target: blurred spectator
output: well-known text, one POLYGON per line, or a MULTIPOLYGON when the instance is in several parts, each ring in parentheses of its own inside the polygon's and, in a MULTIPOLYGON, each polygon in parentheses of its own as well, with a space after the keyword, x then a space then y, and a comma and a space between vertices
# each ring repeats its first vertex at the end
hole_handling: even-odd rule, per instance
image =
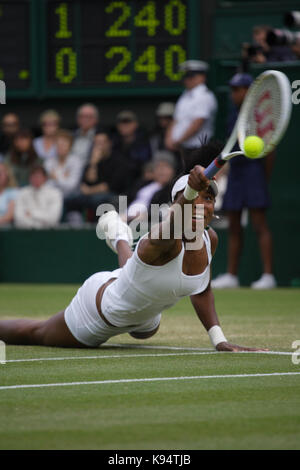
POLYGON ((130 182, 130 174, 128 165, 126 161, 117 151, 112 149, 112 140, 108 134, 104 131, 96 134, 90 160, 84 171, 79 191, 75 194, 71 194, 65 201, 65 208, 66 212, 80 211, 81 212, 87 209, 93 209, 94 215, 99 204, 106 202, 112 202, 116 196, 126 191, 130 182))
POLYGON ((154 164, 152 160, 151 160, 144 165, 142 169, 142 173, 140 177, 135 180, 126 193, 127 199, 128 204, 130 204, 135 198, 138 191, 144 186, 148 184, 153 181, 154 175, 154 164))
POLYGON ((138 217, 142 219, 145 217, 148 218, 150 206, 155 195, 164 189, 168 188, 168 194, 167 201, 165 201, 165 197, 161 194, 161 198, 156 198, 155 204, 161 204, 165 202, 169 202, 169 186, 175 175, 175 160, 172 154, 166 151, 159 151, 154 155, 153 164, 153 181, 144 186, 138 191, 134 200, 128 208, 128 220, 138 217))
POLYGON ((10 148, 12 144, 15 134, 19 131, 20 127, 20 121, 18 116, 14 113, 8 113, 3 116, 1 124, 0 145, 0 153, 3 158, 10 148))
POLYGON ((103 192, 103 185, 105 185, 105 191, 111 191, 116 194, 124 193, 127 189, 130 183, 128 171, 129 167, 121 154, 114 149, 112 140, 110 136, 107 132, 101 131, 95 137, 91 157, 84 174, 81 188, 85 191, 90 190, 89 194, 94 194, 98 192, 103 192))
POLYGON ((12 223, 14 216, 15 200, 19 191, 16 187, 16 182, 11 169, 8 165, 4 163, 0 163, 0 226, 8 225, 12 223))
POLYGON ((45 168, 48 174, 52 184, 60 189, 65 197, 79 189, 79 184, 81 179, 83 167, 81 162, 76 155, 74 155, 72 151, 73 135, 67 130, 61 130, 57 132, 56 146, 57 156, 46 160, 45 163, 45 168))
POLYGON ((249 65, 249 63, 254 63, 261 64, 266 62, 266 57, 265 55, 262 47, 257 45, 253 45, 248 43, 244 43, 242 46, 243 71, 248 71, 249 65))
POLYGON ((215 96, 206 86, 206 76, 208 69, 208 63, 196 60, 190 60, 180 64, 180 70, 184 72, 183 81, 185 88, 184 92, 179 99, 176 104, 173 123, 169 126, 166 137, 166 146, 169 150, 174 151, 184 148, 183 158, 187 160, 192 150, 198 147, 205 139, 209 139, 213 136, 215 117, 217 109, 217 102, 215 96))
POLYGON ((13 173, 19 187, 28 185, 29 181, 29 177, 30 171, 32 166, 38 164, 39 160, 33 146, 33 136, 30 130, 26 129, 20 129, 15 135, 13 139, 12 146, 7 154, 5 161, 12 167, 13 173))
POLYGON ((40 159, 45 160, 56 156, 56 139, 57 133, 59 129, 61 119, 59 115, 56 111, 52 110, 48 110, 41 114, 40 119, 40 123, 42 131, 42 136, 35 138, 33 142, 34 147, 36 152, 40 159))
MULTIPOLYGON (((162 102, 158 107, 156 111, 156 127, 150 138, 150 143, 152 154, 153 155, 159 150, 167 150, 166 143, 166 138, 167 130, 173 122, 173 118, 175 107, 174 103, 170 102, 162 102)), ((175 151, 173 154, 176 160, 176 173, 182 172, 182 164, 181 157, 180 153, 175 151)))
POLYGON ((276 45, 270 46, 267 41, 267 35, 273 29, 267 25, 258 25, 253 28, 252 37, 253 41, 252 44, 244 43, 242 47, 242 56, 245 62, 261 63, 268 62, 287 61, 296 60, 296 56, 288 45, 276 45))
POLYGON ((166 149, 165 142, 166 132, 168 127, 172 124, 175 107, 174 103, 168 102, 162 102, 158 107, 156 111, 156 128, 150 138, 150 142, 152 153, 153 154, 158 150, 166 149))
POLYGON ((43 166, 37 165, 31 169, 30 178, 30 185, 20 190, 16 200, 15 213, 15 225, 19 228, 48 228, 56 226, 60 219, 62 211, 63 199, 60 190, 47 184, 47 173, 43 166))
POLYGON ((153 196, 151 200, 151 204, 169 204, 171 201, 171 190, 173 186, 176 174, 175 170, 176 166, 176 162, 174 158, 174 154, 166 150, 162 150, 157 152, 154 156, 154 165, 156 161, 166 162, 164 167, 162 177, 164 181, 162 188, 157 191, 153 196), (173 167, 174 172, 170 172, 170 167, 173 167), (166 165, 169 164, 169 171, 166 165))
MULTIPOLYGON (((263 276, 250 286, 257 289, 272 288, 277 285, 272 270, 272 236, 267 224, 266 211, 270 203, 268 191, 268 181, 270 177, 273 164, 274 155, 270 154, 264 159, 250 160, 243 156, 238 156, 229 161, 230 166, 227 189, 223 201, 223 209, 228 215, 229 225, 227 273, 219 276, 212 282, 212 288, 227 288, 239 286, 238 273, 238 266, 242 250, 243 234, 241 219, 243 209, 248 208, 252 224, 257 236, 263 265, 263 276)), ((240 107, 253 80, 249 74, 235 74, 229 82, 231 89, 231 97, 234 105, 231 112, 228 123, 228 135, 230 135, 236 121, 240 107)), ((233 150, 239 150, 238 143, 233 150)))
POLYGON ((130 166, 132 174, 132 178, 135 179, 141 175, 142 168, 144 164, 151 159, 151 149, 149 141, 145 133, 140 126, 136 114, 129 110, 124 110, 117 115, 116 121, 116 125, 118 133, 115 139, 114 148, 126 159, 130 166))
POLYGON ((97 107, 92 104, 88 103, 81 106, 77 111, 77 120, 78 128, 75 132, 74 140, 72 150, 72 154, 76 155, 80 160, 83 166, 86 164, 92 147, 94 138, 96 133, 96 129, 99 121, 99 113, 97 107))
POLYGON ((292 52, 295 54, 296 60, 300 60, 300 41, 295 42, 297 43, 291 45, 292 52))

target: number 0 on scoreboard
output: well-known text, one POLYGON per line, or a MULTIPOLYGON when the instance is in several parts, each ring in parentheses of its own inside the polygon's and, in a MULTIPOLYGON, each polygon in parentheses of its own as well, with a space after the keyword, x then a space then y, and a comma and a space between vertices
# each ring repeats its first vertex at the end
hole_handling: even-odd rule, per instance
POLYGON ((47 89, 79 90, 120 89, 125 85, 127 90, 144 89, 147 94, 147 88, 165 88, 169 90, 180 86, 182 77, 178 70, 178 65, 190 57, 188 30, 190 0, 104 0, 100 2, 93 0, 57 1, 47 0, 45 8, 47 36, 46 46, 47 66, 47 89))

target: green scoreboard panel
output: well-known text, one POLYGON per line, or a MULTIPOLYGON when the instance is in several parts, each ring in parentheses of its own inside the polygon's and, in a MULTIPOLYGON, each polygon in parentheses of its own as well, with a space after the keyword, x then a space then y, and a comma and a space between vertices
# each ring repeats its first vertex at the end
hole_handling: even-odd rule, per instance
POLYGON ((46 32, 46 76, 45 91, 52 94, 63 91, 71 94, 77 93, 114 94, 135 94, 139 92, 144 94, 162 91, 169 93, 180 85, 181 75, 178 71, 178 64, 189 58, 189 36, 188 31, 190 2, 186 0, 80 0, 62 2, 49 0, 45 4, 46 32))
POLYGON ((6 82, 8 97, 95 96, 142 95, 176 94, 181 88, 181 75, 178 70, 178 64, 188 59, 198 58, 200 54, 199 12, 200 0, 0 0, 0 78, 6 82))
POLYGON ((21 96, 25 94, 32 96, 36 93, 36 73, 37 55, 36 44, 34 34, 34 2, 27 0, 11 1, 0 1, 0 79, 5 81, 8 92, 13 92, 15 96, 21 96))

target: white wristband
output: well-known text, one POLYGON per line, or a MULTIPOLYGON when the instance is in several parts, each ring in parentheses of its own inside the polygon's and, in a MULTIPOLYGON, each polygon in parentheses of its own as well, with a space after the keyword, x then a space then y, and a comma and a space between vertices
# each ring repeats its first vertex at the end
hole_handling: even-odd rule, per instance
POLYGON ((215 325, 208 330, 208 334, 210 338, 212 344, 215 348, 219 343, 223 342, 227 342, 227 340, 224 335, 220 326, 216 325, 215 325))
POLYGON ((195 199, 198 195, 198 191, 197 191, 192 188, 187 184, 184 191, 183 195, 187 200, 191 200, 195 199))
POLYGON ((117 243, 121 240, 126 241, 130 246, 130 243, 128 237, 125 236, 127 235, 122 235, 118 237, 115 240, 111 240, 111 244, 116 251, 117 251, 117 243))

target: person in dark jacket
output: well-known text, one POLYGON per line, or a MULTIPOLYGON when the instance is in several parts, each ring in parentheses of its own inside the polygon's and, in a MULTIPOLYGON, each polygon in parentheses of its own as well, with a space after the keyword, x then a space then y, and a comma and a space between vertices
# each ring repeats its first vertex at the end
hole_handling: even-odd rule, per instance
POLYGON ((114 147, 115 151, 118 151, 128 163, 131 170, 132 179, 134 180, 141 176, 142 169, 145 163, 151 160, 151 147, 147 135, 141 127, 138 120, 137 116, 134 112, 127 110, 121 112, 117 115, 116 122, 117 134, 115 138, 114 147))
POLYGON ((0 159, 5 157, 6 154, 9 150, 12 144, 14 137, 20 128, 20 120, 18 116, 14 113, 8 113, 3 116, 1 123, 0 144, 0 159))
POLYGON ((87 209, 92 209, 95 217, 97 208, 99 204, 113 202, 116 196, 125 192, 131 182, 131 174, 129 166, 126 160, 119 152, 113 149, 112 140, 109 134, 105 131, 101 131, 95 136, 93 146, 89 161, 84 170, 80 186, 80 192, 69 196, 65 201, 65 208, 66 212, 77 211, 81 212, 87 209))

